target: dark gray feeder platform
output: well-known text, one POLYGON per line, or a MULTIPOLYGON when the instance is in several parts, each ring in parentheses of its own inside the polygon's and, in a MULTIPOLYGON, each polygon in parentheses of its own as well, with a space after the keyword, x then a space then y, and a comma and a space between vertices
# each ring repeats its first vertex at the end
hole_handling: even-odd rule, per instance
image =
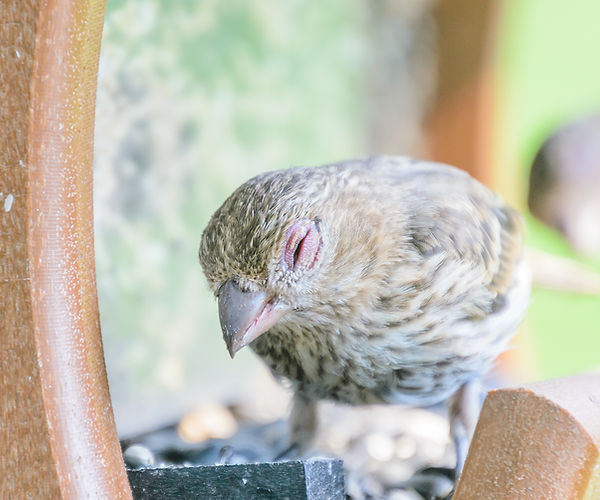
POLYGON ((261 500, 265 499, 280 500, 344 500, 344 490, 343 467, 341 460, 327 459, 310 459, 299 461, 230 465, 192 466, 177 466, 157 468, 128 469, 128 475, 134 499, 141 500, 209 499, 214 500, 261 500))

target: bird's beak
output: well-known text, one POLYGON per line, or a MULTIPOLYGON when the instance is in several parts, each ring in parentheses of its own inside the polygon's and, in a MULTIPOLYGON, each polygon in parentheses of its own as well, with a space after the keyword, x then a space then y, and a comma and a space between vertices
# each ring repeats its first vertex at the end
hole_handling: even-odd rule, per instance
POLYGON ((242 348, 250 343, 277 323, 278 320, 290 310, 289 306, 278 301, 268 300, 266 293, 262 291, 242 291, 234 281, 230 279, 224 283, 219 292, 218 300, 219 318, 225 342, 232 358, 242 348))

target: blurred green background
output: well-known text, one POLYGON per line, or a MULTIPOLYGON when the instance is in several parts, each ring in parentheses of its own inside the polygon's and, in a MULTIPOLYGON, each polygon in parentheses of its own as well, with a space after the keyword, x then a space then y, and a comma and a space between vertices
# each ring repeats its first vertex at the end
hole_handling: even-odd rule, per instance
MULTIPOLYGON (((373 137, 372 116, 385 109, 374 107, 377 78, 387 78, 385 72, 372 63, 383 50, 395 53, 396 70, 389 75, 407 97, 397 110, 407 124, 401 149, 410 154, 422 154, 419 138, 425 98, 434 78, 426 57, 433 32, 429 10, 434 2, 397 1, 392 38, 378 36, 381 30, 390 30, 389 22, 377 7, 380 2, 339 0, 316 2, 296 0, 220 1, 108 0, 99 78, 96 136, 95 197, 97 269, 102 326, 112 396, 120 432, 126 434, 175 416, 203 398, 227 399, 252 390, 255 378, 265 377, 264 370, 250 352, 242 352, 233 363, 228 357, 221 338, 215 301, 208 292, 196 256, 201 232, 211 214, 234 188, 256 173, 296 165, 314 165, 382 152, 373 137)), ((598 60, 600 3, 592 1, 513 0, 504 2, 498 44, 498 139, 505 171, 496 172, 496 187, 510 201, 524 210, 529 165, 542 140, 556 125, 578 114, 600 107, 600 67, 598 60)), ((600 365, 600 299, 535 289, 526 330, 533 340, 538 376, 544 378, 585 371, 600 365)), ((528 245, 577 259, 559 235, 528 216, 528 245)), ((600 259, 585 262, 600 271, 600 259)))
MULTIPOLYGON (((592 0, 558 1, 532 0, 507 2, 499 33, 499 93, 501 151, 507 169, 516 168, 518 183, 509 187, 499 179, 498 184, 506 197, 526 211, 525 204, 530 165, 542 141, 558 126, 578 116, 600 110, 600 67, 597 63, 600 46, 600 33, 594 20, 600 16, 600 3, 592 0)), ((600 297, 569 294, 534 288, 526 327, 532 336, 541 378, 557 377, 600 367, 600 297)), ((548 228, 529 215, 527 245, 577 260, 600 272, 600 259, 583 259, 577 256, 558 233, 548 228)))

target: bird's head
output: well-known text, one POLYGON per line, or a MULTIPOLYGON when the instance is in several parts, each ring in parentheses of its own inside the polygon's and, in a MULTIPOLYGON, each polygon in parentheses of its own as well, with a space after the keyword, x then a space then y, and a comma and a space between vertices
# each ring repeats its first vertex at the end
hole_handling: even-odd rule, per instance
POLYGON ((211 288, 217 297, 220 322, 226 344, 231 356, 271 328, 290 312, 310 309, 322 287, 322 267, 331 256, 331 235, 319 215, 323 186, 314 179, 307 180, 303 174, 287 174, 273 172, 250 180, 235 191, 213 215, 202 236, 199 253, 201 265, 211 288))

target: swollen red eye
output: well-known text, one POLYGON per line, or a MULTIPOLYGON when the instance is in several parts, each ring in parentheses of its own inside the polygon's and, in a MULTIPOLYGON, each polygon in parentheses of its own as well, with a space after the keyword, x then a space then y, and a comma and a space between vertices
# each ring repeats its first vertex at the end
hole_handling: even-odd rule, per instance
POLYGON ((286 268, 290 270, 295 270, 300 268, 309 269, 313 267, 317 260, 321 243, 321 239, 315 221, 303 219, 295 222, 288 230, 286 243, 284 248, 283 261, 286 268))

